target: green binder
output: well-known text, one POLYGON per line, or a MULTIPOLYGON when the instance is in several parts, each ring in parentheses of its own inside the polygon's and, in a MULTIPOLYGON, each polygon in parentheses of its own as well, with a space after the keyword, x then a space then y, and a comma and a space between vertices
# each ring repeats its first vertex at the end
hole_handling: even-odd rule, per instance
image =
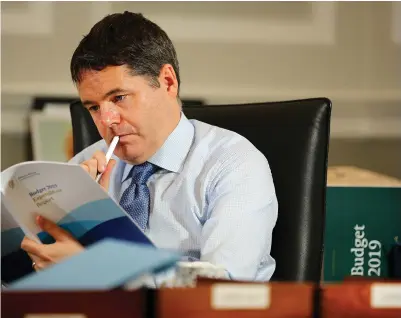
POLYGON ((324 281, 329 282, 341 281, 347 276, 388 277, 388 257, 391 247, 397 240, 401 240, 401 187, 347 186, 327 186, 326 221, 324 261, 324 281))

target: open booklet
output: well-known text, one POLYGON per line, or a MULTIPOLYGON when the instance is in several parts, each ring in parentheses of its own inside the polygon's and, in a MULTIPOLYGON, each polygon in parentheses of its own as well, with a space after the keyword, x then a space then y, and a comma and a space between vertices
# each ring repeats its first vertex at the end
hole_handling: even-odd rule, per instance
POLYGON ((1 236, 2 280, 9 281, 20 277, 22 272, 27 270, 27 265, 23 266, 23 262, 31 264, 27 254, 20 249, 21 240, 26 236, 38 242, 47 243, 54 242, 53 238, 41 230, 35 221, 36 215, 40 215, 54 222, 72 234, 83 246, 87 246, 104 238, 115 238, 154 246, 153 244, 132 219, 107 192, 88 175, 79 165, 67 163, 34 161, 17 164, 7 169, 1 173, 1 236))

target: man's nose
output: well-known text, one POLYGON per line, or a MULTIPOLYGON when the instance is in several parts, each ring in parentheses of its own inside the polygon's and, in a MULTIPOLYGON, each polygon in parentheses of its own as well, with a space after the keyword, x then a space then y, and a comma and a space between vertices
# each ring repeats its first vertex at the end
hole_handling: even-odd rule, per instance
POLYGON ((112 126, 114 124, 118 124, 120 121, 120 115, 118 111, 115 107, 111 106, 106 106, 102 108, 101 109, 101 120, 102 124, 108 127, 112 126))

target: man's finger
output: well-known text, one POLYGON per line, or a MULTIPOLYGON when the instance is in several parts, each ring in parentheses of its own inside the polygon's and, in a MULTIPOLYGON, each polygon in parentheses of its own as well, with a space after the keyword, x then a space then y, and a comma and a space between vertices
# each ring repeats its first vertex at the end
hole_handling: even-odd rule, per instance
POLYGON ((110 159, 105 171, 102 176, 100 180, 99 179, 99 184, 107 191, 109 186, 110 178, 110 176, 114 167, 116 163, 116 160, 112 159, 110 159))
POLYGON ((43 259, 36 255, 28 252, 27 254, 28 254, 32 261, 33 262, 37 263, 38 262, 43 260, 43 259))
POLYGON ((97 175, 98 171, 97 164, 97 160, 93 158, 92 158, 80 164, 80 166, 86 170, 93 179, 95 179, 97 175))
POLYGON ((71 239, 71 235, 66 231, 58 226, 58 225, 47 219, 41 216, 38 216, 36 220, 38 225, 40 226, 42 230, 43 230, 52 236, 56 241, 60 241, 67 240, 71 239))
POLYGON ((89 175, 89 167, 85 164, 87 163, 82 163, 80 164, 81 168, 83 168, 89 175))
POLYGON ((28 253, 28 254, 32 261, 32 266, 35 271, 37 271, 45 268, 51 264, 52 263, 34 254, 30 253, 28 253))
POLYGON ((98 151, 94 153, 93 157, 96 161, 97 159, 97 168, 98 172, 103 173, 106 169, 106 158, 105 153, 101 151, 98 151))
POLYGON ((96 178, 97 174, 98 174, 97 161, 97 160, 93 158, 89 160, 88 159, 89 173, 92 177, 92 178, 96 178))
POLYGON ((42 259, 47 260, 47 259, 45 251, 46 245, 40 244, 32 240, 25 236, 21 243, 21 249, 22 249, 28 253, 31 257, 31 259, 33 255, 37 257, 42 259))
POLYGON ((39 271, 44 269, 52 265, 53 265, 53 263, 48 261, 43 261, 41 260, 37 262, 36 261, 33 267, 35 271, 39 271))

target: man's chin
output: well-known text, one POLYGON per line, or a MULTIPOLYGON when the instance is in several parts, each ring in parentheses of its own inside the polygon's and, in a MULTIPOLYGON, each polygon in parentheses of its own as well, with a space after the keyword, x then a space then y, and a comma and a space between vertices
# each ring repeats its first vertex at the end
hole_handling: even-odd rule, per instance
POLYGON ((143 152, 133 151, 131 147, 131 149, 124 149, 125 147, 123 146, 115 152, 115 155, 122 160, 130 164, 137 164, 141 163, 147 160, 143 160, 143 152))

